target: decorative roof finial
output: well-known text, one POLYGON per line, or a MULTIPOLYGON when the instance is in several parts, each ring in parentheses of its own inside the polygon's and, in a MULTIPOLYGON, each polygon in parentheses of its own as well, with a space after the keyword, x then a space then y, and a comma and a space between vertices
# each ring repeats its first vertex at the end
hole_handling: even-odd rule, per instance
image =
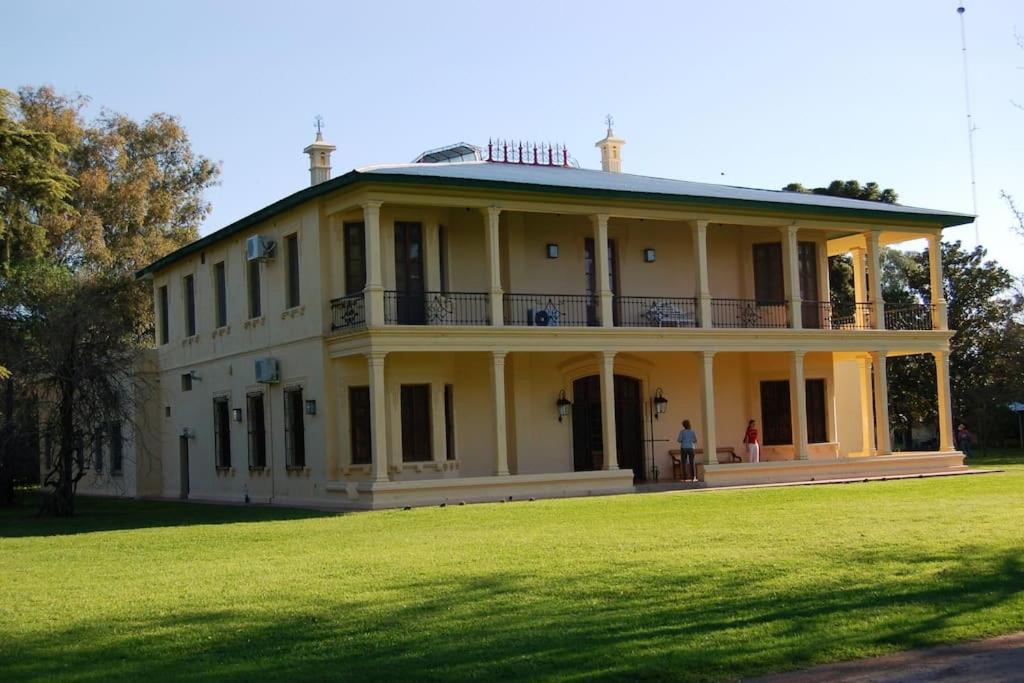
POLYGON ((614 120, 611 114, 607 114, 605 118, 605 122, 607 126, 607 134, 610 138, 613 134, 612 129, 614 122, 614 120))
POLYGON ((323 118, 320 114, 315 117, 316 131, 316 140, 321 141, 323 140, 322 136, 323 118))

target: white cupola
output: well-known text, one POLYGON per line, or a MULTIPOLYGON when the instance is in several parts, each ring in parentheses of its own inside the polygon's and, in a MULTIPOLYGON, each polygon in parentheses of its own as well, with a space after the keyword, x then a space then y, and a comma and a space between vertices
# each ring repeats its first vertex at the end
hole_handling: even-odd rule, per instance
POLYGON ((319 115, 316 119, 316 138, 314 142, 306 147, 303 152, 309 155, 310 161, 310 182, 311 186, 327 181, 331 178, 331 153, 335 151, 336 147, 323 141, 322 131, 323 121, 319 115))
POLYGON ((603 171, 621 173, 621 148, 626 144, 624 140, 614 137, 612 126, 614 122, 612 117, 609 114, 606 118, 607 130, 606 137, 594 144, 601 150, 601 165, 603 171))

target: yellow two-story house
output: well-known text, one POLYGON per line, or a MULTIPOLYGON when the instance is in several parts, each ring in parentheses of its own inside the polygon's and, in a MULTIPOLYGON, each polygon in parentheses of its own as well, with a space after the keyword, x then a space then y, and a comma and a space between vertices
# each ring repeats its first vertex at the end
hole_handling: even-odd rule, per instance
POLYGON ((881 247, 924 238, 930 244, 932 292, 942 296, 938 247, 942 228, 971 222, 968 215, 832 197, 704 184, 620 173, 622 141, 609 132, 600 143, 602 171, 571 167, 562 149, 494 150, 457 145, 423 154, 414 163, 365 167, 331 178, 331 147, 319 138, 307 148, 312 184, 151 264, 138 275, 152 282, 156 314, 154 420, 146 439, 155 458, 146 490, 192 499, 372 507, 632 491, 636 485, 678 477, 671 453, 684 418, 697 431, 698 475, 704 486, 958 471, 964 464, 953 446, 948 373, 949 339, 944 300, 894 306, 883 301, 878 273, 881 247), (886 359, 907 353, 935 356, 940 438, 935 452, 891 454, 887 398, 886 359), (852 253, 857 303, 841 311, 830 303, 827 258, 852 253), (759 430, 760 458, 752 463, 742 442, 751 418, 759 430))

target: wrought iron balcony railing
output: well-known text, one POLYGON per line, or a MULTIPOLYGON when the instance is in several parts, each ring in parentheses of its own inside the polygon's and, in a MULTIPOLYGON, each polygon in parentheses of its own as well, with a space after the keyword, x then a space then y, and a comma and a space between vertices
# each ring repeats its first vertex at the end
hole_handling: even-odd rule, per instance
POLYGON ((622 327, 698 327, 697 303, 695 298, 661 297, 619 296, 614 299, 615 325, 622 327))
POLYGON ((845 302, 841 303, 831 302, 802 301, 801 308, 802 328, 807 329, 857 330, 867 330, 874 329, 874 322, 873 308, 870 303, 856 302, 845 302))
POLYGON ((349 295, 332 300, 331 304, 332 314, 331 330, 352 330, 366 325, 364 293, 360 293, 349 295))
POLYGON ((782 301, 762 301, 743 299, 720 299, 716 298, 711 300, 712 318, 712 326, 720 328, 788 328, 788 315, 786 303, 782 301))
POLYGON ((597 326, 598 322, 596 298, 590 295, 558 294, 539 294, 507 293, 504 296, 504 321, 508 326, 565 327, 597 326))
POLYGON ((885 303, 884 307, 885 315, 885 330, 933 330, 932 304, 885 303))
POLYGON ((488 294, 476 292, 432 292, 410 293, 391 290, 384 292, 384 324, 447 326, 481 326, 490 324, 488 309, 488 294))

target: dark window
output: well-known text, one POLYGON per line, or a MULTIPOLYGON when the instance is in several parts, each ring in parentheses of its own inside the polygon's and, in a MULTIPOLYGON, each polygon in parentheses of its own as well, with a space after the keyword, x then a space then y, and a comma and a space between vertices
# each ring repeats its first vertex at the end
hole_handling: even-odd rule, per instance
POLYGON ((191 373, 185 373, 181 375, 181 388, 183 392, 192 390, 192 377, 191 373))
POLYGON ((111 473, 116 475, 123 474, 123 448, 121 424, 118 422, 111 422, 109 425, 110 459, 111 473))
POLYGON ((286 467, 300 468, 305 466, 304 425, 303 395, 301 386, 284 390, 285 406, 285 425, 286 467))
POLYGON ((169 340, 169 326, 168 303, 168 291, 166 286, 161 286, 158 290, 158 308, 160 344, 166 344, 169 340))
MULTIPOLYGON (((595 243, 593 238, 586 238, 584 245, 584 273, 586 284, 586 290, 591 299, 587 309, 588 325, 597 325, 597 312, 599 305, 597 298, 598 292, 596 281, 597 264, 595 262, 595 243)), ((614 296, 618 291, 618 276, 617 251, 614 239, 608 239, 609 288, 614 296)), ((618 324, 618 307, 613 307, 613 324, 618 324)))
POLYGON ((440 284, 440 290, 447 293, 449 289, 448 266, 448 244, 447 231, 444 225, 438 225, 438 244, 440 284))
POLYGON ((257 318, 261 316, 261 285, 260 262, 257 260, 252 260, 248 262, 248 278, 249 318, 257 318))
POLYGON ((395 273, 397 305, 397 320, 399 324, 424 324, 426 319, 424 293, 424 267, 422 241, 422 224, 417 222, 399 222, 394 223, 395 247, 395 273))
POLYGON ((363 222, 344 223, 345 289, 345 294, 350 295, 362 292, 365 287, 366 281, 365 227, 363 222))
POLYGON ((808 443, 824 443, 828 441, 826 418, 826 402, 825 379, 808 379, 805 384, 806 390, 806 412, 808 436, 808 443))
POLYGON ((446 437, 446 458, 453 461, 456 457, 455 444, 454 413, 453 388, 451 384, 446 384, 444 388, 445 433, 446 437))
POLYGON ((369 387, 349 387, 350 428, 351 464, 370 464, 372 460, 370 397, 369 387))
POLYGON ((767 445, 793 444, 789 384, 787 379, 777 381, 764 381, 760 383, 760 390, 762 421, 762 444, 767 445))
POLYGON ((819 298, 818 268, 817 257, 817 245, 813 242, 798 242, 798 269, 800 293, 800 297, 803 302, 811 302, 802 304, 802 323, 804 328, 820 328, 822 322, 821 309, 818 304, 819 298))
POLYGON ((192 336, 196 334, 196 319, 195 298, 194 275, 187 275, 184 279, 183 287, 184 293, 184 311, 186 332, 186 336, 192 336))
POLYGON ((215 457, 215 464, 217 468, 229 468, 231 464, 230 439, 230 413, 229 402, 226 397, 214 398, 215 457))
POLYGON ((253 468, 262 468, 266 466, 266 438, 264 400, 262 392, 247 395, 248 446, 249 466, 253 468))
POLYGON ((430 385, 401 385, 401 409, 402 453, 403 461, 408 462, 430 461, 432 458, 430 402, 430 385))
POLYGON ((102 427, 96 427, 93 434, 93 465, 96 472, 102 472, 104 464, 104 435, 102 427))
POLYGON ((781 243, 774 243, 753 244, 753 253, 755 288, 755 297, 758 303, 776 303, 785 301, 783 277, 781 243))
POLYGON ((299 280, 300 272, 298 242, 297 235, 293 234, 285 237, 287 265, 286 288, 286 307, 289 308, 295 307, 300 305, 300 285, 299 280))
POLYGON ((223 327, 227 325, 227 294, 226 271, 225 264, 222 260, 214 265, 215 295, 215 305, 216 327, 223 327))

